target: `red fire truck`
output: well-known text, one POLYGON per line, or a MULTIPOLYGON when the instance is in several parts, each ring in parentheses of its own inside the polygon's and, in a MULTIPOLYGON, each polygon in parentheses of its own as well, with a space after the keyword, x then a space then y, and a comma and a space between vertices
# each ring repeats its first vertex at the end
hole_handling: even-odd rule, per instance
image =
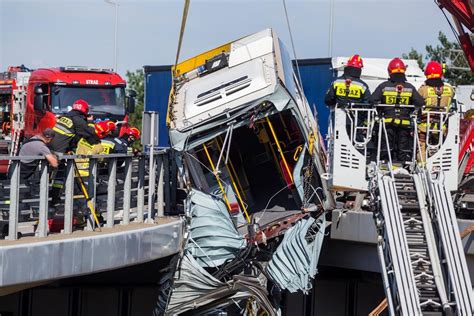
MULTIPOLYGON (((7 72, 0 74, 0 103, 2 134, 0 141, 0 155, 6 153, 15 154, 23 137, 30 137, 46 128, 54 126, 58 115, 68 112, 74 101, 81 99, 86 100, 90 106, 90 114, 99 119, 108 119, 116 121, 128 121, 128 113, 134 112, 135 98, 136 93, 132 90, 127 97, 125 93, 126 82, 116 73, 109 69, 104 69, 81 67, 65 67, 38 69, 31 71, 23 66, 18 67, 10 67, 7 72)), ((6 167, 0 163, 0 173, 4 173, 6 167)))

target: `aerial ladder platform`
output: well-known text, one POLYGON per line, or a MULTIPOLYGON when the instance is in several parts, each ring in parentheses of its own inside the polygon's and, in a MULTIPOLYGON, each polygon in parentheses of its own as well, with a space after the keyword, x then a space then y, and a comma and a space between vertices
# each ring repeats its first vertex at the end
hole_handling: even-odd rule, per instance
POLYGON ((439 124, 429 124, 426 132, 427 145, 426 156, 422 158, 418 136, 415 108, 412 115, 413 141, 412 161, 403 168, 391 158, 391 151, 382 109, 393 105, 381 105, 373 106, 352 104, 344 107, 337 106, 332 112, 329 142, 330 182, 334 190, 364 194, 370 208, 373 212, 378 234, 378 252, 382 276, 390 315, 474 315, 474 297, 470 277, 460 236, 452 193, 458 189, 459 115, 457 111, 447 112, 443 110, 423 110, 428 122, 435 121, 439 124))

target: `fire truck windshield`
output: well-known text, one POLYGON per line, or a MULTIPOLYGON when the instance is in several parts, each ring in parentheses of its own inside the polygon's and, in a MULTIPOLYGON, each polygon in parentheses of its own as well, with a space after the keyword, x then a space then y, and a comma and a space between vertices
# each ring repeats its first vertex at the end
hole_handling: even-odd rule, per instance
POLYGON ((83 99, 89 103, 91 114, 100 114, 121 115, 125 115, 125 96, 124 87, 99 87, 69 86, 61 86, 55 85, 52 90, 52 109, 53 113, 63 113, 67 112, 75 101, 79 99, 83 99))

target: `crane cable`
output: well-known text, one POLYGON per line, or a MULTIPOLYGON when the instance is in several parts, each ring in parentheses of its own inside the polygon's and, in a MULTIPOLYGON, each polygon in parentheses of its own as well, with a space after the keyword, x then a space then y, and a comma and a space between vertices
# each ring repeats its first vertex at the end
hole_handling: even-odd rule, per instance
POLYGON ((190 0, 185 0, 182 17, 179 38, 178 46, 174 65, 174 69, 176 72, 176 67, 178 63, 180 53, 185 30, 188 13, 190 4, 190 0))
POLYGON ((295 61, 298 78, 299 82, 298 83, 299 86, 302 82, 299 67, 298 61, 294 44, 291 28, 290 24, 287 10, 286 5, 286 1, 284 0, 282 0, 287 26, 289 32, 290 40, 295 61))
MULTIPOLYGON (((293 53, 295 62, 298 79, 297 86, 299 87, 299 91, 304 94, 298 60, 296 53, 293 37, 292 33, 285 0, 282 0, 286 21, 293 53)), ((310 145, 308 149, 311 156, 313 155, 313 150, 314 146, 313 146, 316 136, 315 130, 311 130, 309 136, 308 134, 308 141, 310 145)), ((311 129, 310 118, 309 119, 308 107, 304 103, 304 99, 303 94, 301 97, 303 104, 308 125, 311 129)))

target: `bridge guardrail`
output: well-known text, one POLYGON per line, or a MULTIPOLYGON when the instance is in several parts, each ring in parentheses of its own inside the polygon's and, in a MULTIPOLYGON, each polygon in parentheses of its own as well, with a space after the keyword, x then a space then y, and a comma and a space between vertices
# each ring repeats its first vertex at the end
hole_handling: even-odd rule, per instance
MULTIPOLYGON (((97 209, 98 203, 105 204, 105 215, 101 224, 108 228, 114 227, 117 217, 121 219, 120 225, 129 225, 133 216, 135 222, 153 223, 155 218, 170 212, 172 205, 171 198, 175 196, 171 191, 171 187, 176 185, 170 173, 170 149, 154 149, 151 163, 149 152, 136 155, 128 154, 92 155, 63 155, 58 158, 66 165, 64 194, 62 194, 64 205, 60 204, 57 210, 60 214, 63 209, 64 226, 61 233, 70 235, 73 231, 73 220, 78 211, 78 207, 87 204, 83 202, 85 195, 75 195, 75 179, 77 175, 74 169, 74 164, 77 159, 89 158, 89 176, 83 178, 87 185, 87 191, 93 208, 97 209), (106 194, 102 194, 105 186, 101 184, 107 184, 106 194)), ((8 214, 8 223, 3 219, 3 233, 8 240, 18 240, 20 210, 20 206, 30 207, 30 214, 35 213, 31 211, 34 206, 38 208, 37 216, 30 216, 33 222, 36 221, 35 236, 39 238, 48 236, 50 213, 49 191, 52 173, 44 157, 8 156, 0 156, 0 160, 8 160, 11 168, 11 178, 5 181, 0 187, 3 192, 0 203, 4 205, 4 209, 8 214), (32 180, 27 181, 20 178, 21 160, 39 160, 39 166, 32 180), (37 189, 39 183, 39 193, 37 189)), ((90 212, 86 219, 85 230, 94 230, 94 223, 90 212)))

